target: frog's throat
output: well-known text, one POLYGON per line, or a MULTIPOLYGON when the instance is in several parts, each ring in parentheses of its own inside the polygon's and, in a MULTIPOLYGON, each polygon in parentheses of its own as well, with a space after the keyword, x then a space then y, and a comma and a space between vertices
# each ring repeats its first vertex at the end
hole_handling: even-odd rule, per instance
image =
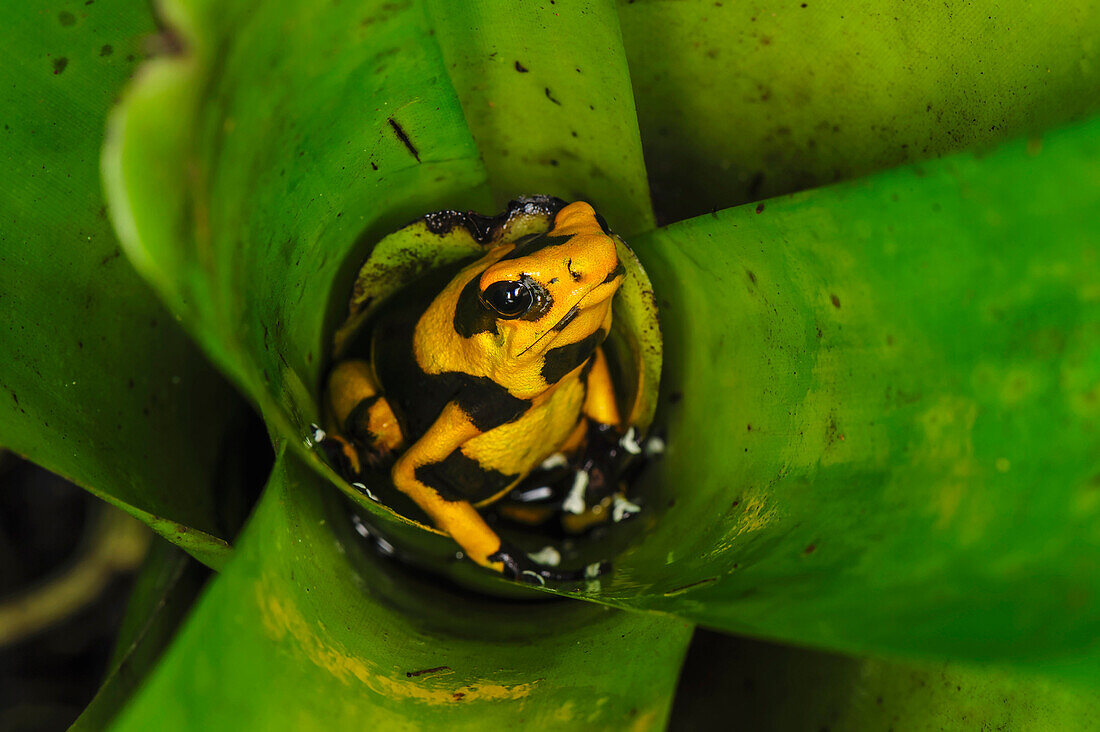
MULTIPOLYGON (((557 328, 561 323, 571 316, 570 313, 574 313, 572 309, 557 322, 546 330, 537 338, 520 352, 516 354, 515 358, 521 358, 529 351, 543 341, 546 337, 552 333, 556 333, 560 335, 561 331, 557 328)), ((556 336, 550 340, 551 344, 556 338, 556 336)), ((573 307, 579 307, 579 302, 578 305, 573 307)))

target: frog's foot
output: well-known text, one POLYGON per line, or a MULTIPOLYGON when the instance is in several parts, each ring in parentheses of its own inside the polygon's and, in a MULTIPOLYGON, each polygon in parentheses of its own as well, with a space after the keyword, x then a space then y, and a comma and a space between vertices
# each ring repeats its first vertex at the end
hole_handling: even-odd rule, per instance
POLYGON ((511 579, 524 583, 542 586, 552 583, 576 583, 595 579, 607 573, 611 567, 608 562, 597 562, 575 570, 563 570, 556 567, 560 560, 560 554, 550 546, 532 555, 522 553, 510 546, 502 543, 500 549, 489 557, 490 562, 503 564, 502 574, 511 579), (542 561, 548 561, 554 566, 548 566, 542 561))
POLYGON ((352 444, 339 435, 328 433, 315 425, 311 429, 311 436, 313 443, 321 452, 328 465, 346 479, 351 480, 360 474, 361 464, 358 452, 352 444))

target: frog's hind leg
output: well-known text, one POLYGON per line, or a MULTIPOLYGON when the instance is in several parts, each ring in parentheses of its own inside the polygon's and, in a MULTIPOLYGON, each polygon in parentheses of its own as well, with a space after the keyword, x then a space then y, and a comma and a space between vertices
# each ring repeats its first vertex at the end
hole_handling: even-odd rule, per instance
POLYGON ((447 478, 446 466, 449 460, 461 459, 460 447, 466 442, 481 433, 461 407, 452 401, 443 410, 428 430, 402 453, 392 468, 393 484, 408 496, 429 515, 436 527, 449 535, 460 545, 465 555, 478 564, 504 573, 508 568, 507 557, 502 557, 501 540, 469 501, 454 493, 447 478))
POLYGON ((389 404, 380 392, 371 367, 367 362, 359 360, 350 360, 339 363, 329 375, 328 390, 329 405, 339 433, 345 435, 366 452, 367 461, 373 463, 383 462, 394 452, 402 448, 404 441, 399 424, 389 404))

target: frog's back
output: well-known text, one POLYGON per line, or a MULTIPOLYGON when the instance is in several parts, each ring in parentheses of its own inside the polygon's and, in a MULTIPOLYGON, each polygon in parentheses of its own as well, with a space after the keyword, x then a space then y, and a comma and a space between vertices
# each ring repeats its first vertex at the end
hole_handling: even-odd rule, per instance
POLYGON ((457 267, 430 274, 392 299, 381 309, 372 332, 371 343, 371 361, 382 391, 397 417, 407 445, 417 441, 435 421, 448 403, 455 401, 469 414, 480 431, 484 432, 514 419, 529 408, 531 402, 513 396, 503 387, 490 379, 457 372, 428 374, 415 357, 413 341, 418 321, 435 297, 457 273, 457 267))

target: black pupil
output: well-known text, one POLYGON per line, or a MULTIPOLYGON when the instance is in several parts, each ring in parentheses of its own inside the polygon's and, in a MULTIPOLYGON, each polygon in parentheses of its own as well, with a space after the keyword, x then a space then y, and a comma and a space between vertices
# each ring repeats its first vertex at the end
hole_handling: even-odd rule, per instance
POLYGON ((525 283, 517 281, 502 281, 491 284, 485 291, 483 297, 486 302, 490 306, 502 316, 511 318, 518 317, 526 313, 531 307, 534 301, 533 293, 525 283))

